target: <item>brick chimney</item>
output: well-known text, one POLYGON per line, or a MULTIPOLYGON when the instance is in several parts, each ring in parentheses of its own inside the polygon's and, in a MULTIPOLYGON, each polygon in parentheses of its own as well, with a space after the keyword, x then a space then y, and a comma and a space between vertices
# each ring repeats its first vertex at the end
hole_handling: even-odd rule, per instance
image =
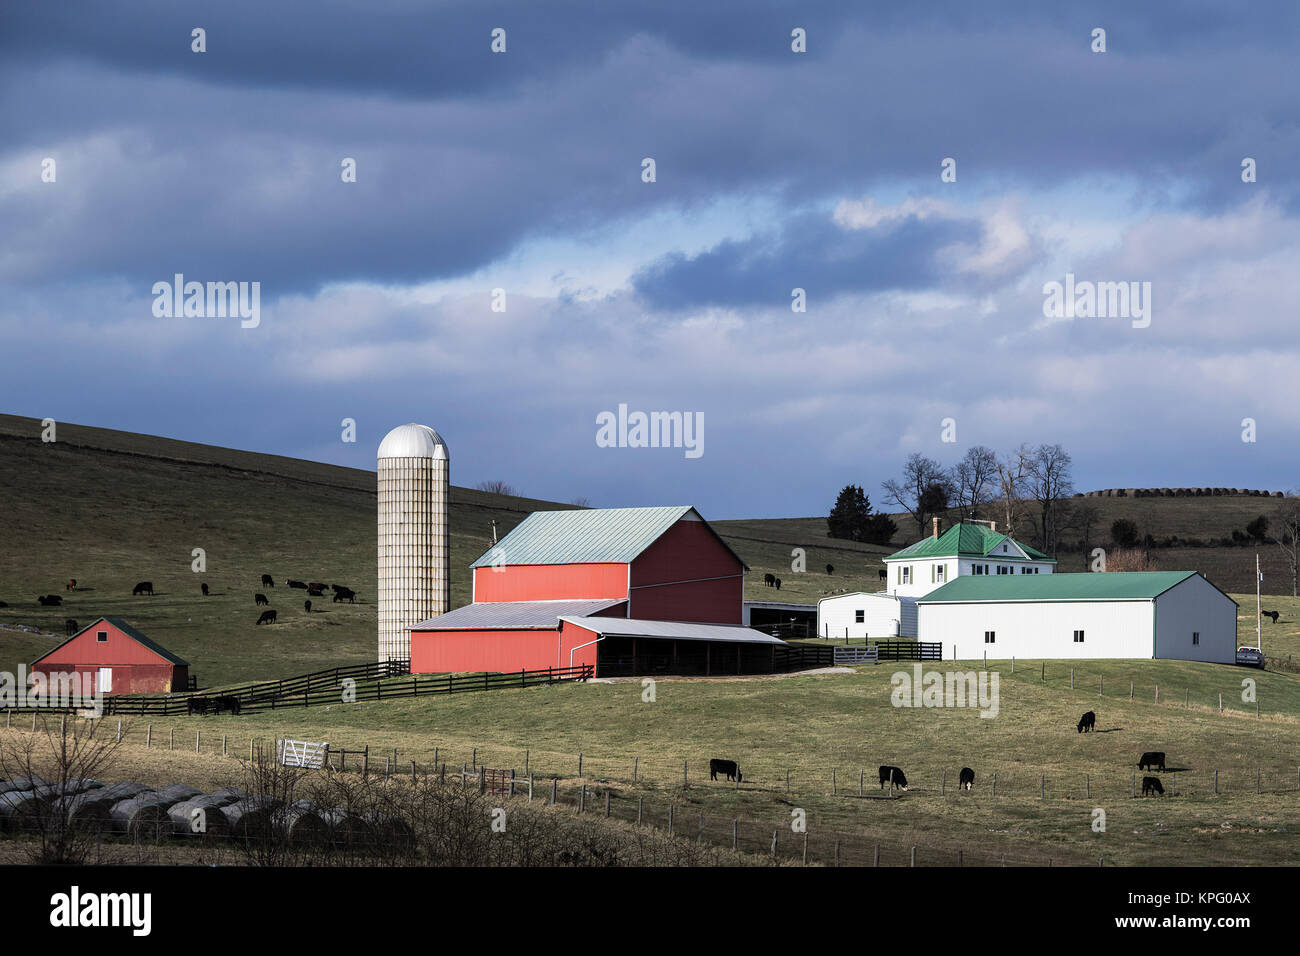
POLYGON ((937 515, 932 518, 932 536, 937 539, 940 535, 939 526, 940 528, 940 519, 937 515))

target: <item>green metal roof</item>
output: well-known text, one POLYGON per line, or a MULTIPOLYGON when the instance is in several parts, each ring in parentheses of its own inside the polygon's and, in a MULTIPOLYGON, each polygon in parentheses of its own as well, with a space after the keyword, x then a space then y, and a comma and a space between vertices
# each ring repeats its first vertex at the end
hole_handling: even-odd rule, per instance
POLYGON ((161 646, 121 619, 114 617, 101 617, 79 631, 36 660, 33 664, 37 663, 83 634, 97 627, 101 621, 109 623, 126 635, 175 665, 188 666, 188 662, 161 646))
POLYGON ((602 563, 629 563, 656 541, 673 525, 687 515, 703 520, 691 505, 611 509, 588 509, 534 512, 472 564, 471 568, 486 567, 498 563, 505 566, 602 563))
POLYGON ((918 599, 918 603, 967 603, 980 602, 1150 600, 1198 573, 1194 571, 1173 571, 1169 572, 1098 572, 1041 574, 977 575, 959 577, 918 599))
MULTIPOLYGON (((984 525, 961 523, 952 526, 937 538, 928 537, 888 556, 883 560, 914 559, 951 557, 979 558, 991 555, 1002 542, 1009 541, 1022 550, 1033 560, 1048 561, 1054 560, 1047 555, 999 532, 994 531, 984 525)), ((1017 556, 1006 555, 998 557, 1001 560, 1025 560, 1017 556)))

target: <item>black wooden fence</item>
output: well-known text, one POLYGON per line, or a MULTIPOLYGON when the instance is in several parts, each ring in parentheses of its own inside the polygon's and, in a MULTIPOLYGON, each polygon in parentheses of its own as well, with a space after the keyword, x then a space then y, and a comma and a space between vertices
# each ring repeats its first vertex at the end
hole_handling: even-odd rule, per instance
POLYGON ((900 641, 891 641, 884 640, 868 642, 879 648, 879 660, 904 660, 935 661, 942 660, 942 644, 938 642, 900 641))

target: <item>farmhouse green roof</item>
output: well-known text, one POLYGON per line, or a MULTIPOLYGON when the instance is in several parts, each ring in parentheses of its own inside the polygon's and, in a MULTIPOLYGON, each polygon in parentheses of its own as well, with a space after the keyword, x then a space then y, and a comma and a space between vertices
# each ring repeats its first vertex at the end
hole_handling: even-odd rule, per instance
POLYGON ((533 512, 494 546, 471 564, 471 568, 493 566, 610 563, 630 563, 681 519, 693 515, 695 520, 704 521, 692 506, 668 506, 609 509, 587 509, 533 512))
MULTIPOLYGON (((1054 560, 1047 555, 999 532, 994 531, 984 525, 960 523, 954 525, 938 537, 927 537, 887 557, 886 561, 896 560, 953 557, 981 558, 990 555, 1004 542, 1009 541, 1024 552, 1031 560, 1050 561, 1054 560)), ((1009 554, 1000 556, 998 560, 1026 560, 1009 554)))
POLYGON ((1194 571, 1171 571, 1167 572, 1103 572, 1059 573, 1032 575, 975 575, 959 577, 918 599, 918 603, 969 603, 984 602, 1150 600, 1199 573, 1194 571))

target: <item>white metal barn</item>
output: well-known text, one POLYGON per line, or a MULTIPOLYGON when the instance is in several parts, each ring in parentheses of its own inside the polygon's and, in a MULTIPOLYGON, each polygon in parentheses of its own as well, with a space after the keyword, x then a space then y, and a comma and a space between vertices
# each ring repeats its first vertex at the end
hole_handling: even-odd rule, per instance
POLYGON ((918 600, 920 639, 943 644, 943 656, 963 660, 990 658, 1164 658, 1225 663, 1236 662, 1238 604, 1196 571, 1171 572, 1128 572, 960 577, 918 600))
POLYGON ((883 593, 856 592, 821 599, 818 603, 818 636, 834 638, 891 638, 895 637, 916 638, 918 631, 917 598, 883 593))

